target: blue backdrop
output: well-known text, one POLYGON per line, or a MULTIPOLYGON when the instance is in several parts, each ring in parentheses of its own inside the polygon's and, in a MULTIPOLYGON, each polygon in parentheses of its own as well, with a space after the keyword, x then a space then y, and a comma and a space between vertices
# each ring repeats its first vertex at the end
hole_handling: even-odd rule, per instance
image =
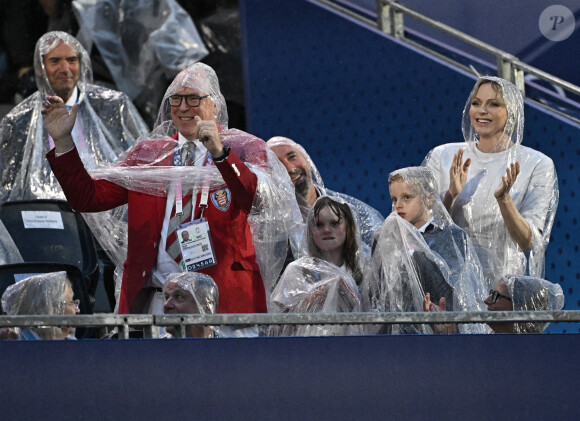
MULTIPOLYGON (((375 30, 369 29, 324 7, 305 0, 288 1, 274 0, 240 0, 248 130, 265 139, 278 135, 289 137, 303 145, 312 157, 328 187, 357 197, 386 214, 391 210, 386 179, 389 172, 401 167, 420 164, 430 149, 442 143, 461 141, 461 113, 475 78, 375 30)), ((580 179, 578 170, 580 126, 564 119, 530 102, 526 102, 524 144, 539 150, 554 159, 559 178, 560 202, 546 259, 546 278, 561 285, 566 293, 566 309, 579 309, 580 289, 575 285, 580 276, 579 263, 580 228, 578 224, 576 192, 580 193, 580 179)), ((579 331, 577 326, 561 324, 551 326, 551 331, 579 331)))
POLYGON ((367 337, 225 339, 194 340, 60 341, 30 342, 4 341, 0 344, 2 392, 0 415, 4 420, 59 420, 72 418, 84 420, 342 420, 415 420, 420 419, 481 420, 497 419, 514 420, 545 419, 570 420, 579 418, 576 403, 580 382, 576 351, 580 348, 580 335, 469 335, 437 336, 431 335, 367 337))

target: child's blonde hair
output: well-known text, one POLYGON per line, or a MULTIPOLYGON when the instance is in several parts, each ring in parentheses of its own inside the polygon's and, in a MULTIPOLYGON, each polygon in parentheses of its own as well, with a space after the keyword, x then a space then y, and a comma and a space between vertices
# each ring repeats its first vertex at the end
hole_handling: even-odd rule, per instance
POLYGON ((418 194, 427 199, 437 193, 437 182, 431 170, 427 167, 420 166, 418 167, 407 167, 391 172, 388 177, 388 182, 390 186, 393 182, 404 182, 411 185, 416 192, 418 194))

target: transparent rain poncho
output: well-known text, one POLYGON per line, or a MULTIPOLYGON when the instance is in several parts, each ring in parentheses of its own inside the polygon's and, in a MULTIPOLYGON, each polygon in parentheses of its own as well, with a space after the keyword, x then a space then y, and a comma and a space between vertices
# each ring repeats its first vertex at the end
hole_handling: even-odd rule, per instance
POLYGON ((92 84, 92 69, 88 54, 76 39, 67 33, 56 31, 43 35, 38 41, 35 50, 34 63, 38 91, 16 106, 0 123, 0 172, 1 178, 0 201, 42 198, 64 198, 61 188, 51 171, 45 156, 53 146, 41 117, 42 101, 48 95, 55 95, 49 81, 43 60, 44 56, 63 42, 78 53, 80 67, 78 84, 78 101, 79 105, 76 123, 72 135, 84 165, 88 168, 93 168, 99 164, 113 161, 139 137, 148 131, 142 119, 129 99, 122 93, 92 84))
MULTIPOLYGON (((219 293, 217 285, 211 277, 205 274, 193 272, 169 274, 163 287, 164 294, 168 285, 174 283, 181 289, 190 293, 194 300, 199 314, 212 314, 216 313, 219 300, 219 293)), ((214 336, 219 336, 219 329, 215 327, 211 326, 211 330, 214 336)))
POLYGON ((544 273, 544 258, 558 202, 558 186, 555 168, 551 159, 539 152, 521 145, 524 131, 524 107, 522 95, 512 83, 496 77, 483 77, 478 80, 466 103, 463 113, 462 128, 465 142, 447 144, 434 148, 422 163, 433 170, 438 183, 440 196, 444 197, 449 185, 449 172, 455 154, 460 148, 464 149, 463 160, 471 159, 466 186, 458 196, 450 213, 454 222, 468 233, 476 250, 483 269, 487 289, 492 288, 501 273, 527 274, 542 277, 544 273), (479 137, 471 123, 469 113, 472 99, 482 82, 490 82, 500 87, 499 91, 507 111, 507 119, 502 136, 491 152, 481 152, 478 148, 479 137), (509 192, 518 211, 531 228, 533 248, 525 254, 509 234, 494 194, 510 163, 520 163, 520 174, 509 192))
POLYGON ((219 300, 219 292, 217 286, 212 278, 206 274, 194 272, 188 272, 184 273, 169 274, 163 287, 164 293, 166 286, 170 283, 175 283, 182 289, 188 291, 193 297, 199 312, 199 314, 212 314, 216 313, 219 300))
MULTIPOLYGON (((550 282, 544 279, 526 276, 508 275, 503 275, 503 279, 507 286, 511 297, 514 311, 551 310, 561 310, 564 306, 564 297, 562 289, 560 285, 550 282)), ((514 333, 542 333, 548 326, 550 322, 528 322, 526 323, 514 323, 514 333)))
POLYGON ((168 100, 170 96, 174 95, 185 88, 190 88, 207 95, 215 107, 214 112, 214 118, 217 125, 223 130, 228 129, 228 118, 226 102, 224 97, 221 92, 218 77, 214 70, 209 66, 202 63, 197 63, 190 66, 185 70, 179 73, 167 89, 161 102, 158 117, 154 128, 153 133, 161 135, 172 136, 177 133, 177 130, 171 116, 171 107, 168 100))
MULTIPOLYGON (((288 146, 295 149, 304 158, 308 165, 312 182, 314 184, 318 196, 325 195, 336 197, 349 204, 353 210, 360 230, 364 253, 370 256, 370 247, 372 243, 373 235, 380 227, 384 219, 380 212, 360 200, 348 195, 331 190, 325 187, 321 176, 316 166, 304 148, 299 144, 288 138, 280 136, 269 138, 267 144, 270 149, 280 146, 288 146)), ((300 200, 300 193, 296 192, 297 198, 304 220, 309 213, 309 207, 304 200, 300 200)))
MULTIPOLYGON (((215 106, 214 118, 217 124, 222 144, 230 147, 257 177, 258 184, 251 211, 248 218, 257 259, 266 291, 266 297, 270 294, 284 264, 289 238, 300 236, 302 221, 294 196, 294 189, 283 166, 261 139, 240 130, 227 128, 227 111, 224 98, 219 89, 218 79, 211 67, 201 63, 196 63, 178 75, 165 93, 156 127, 148 139, 143 139, 126 152, 115 164, 102 166, 89 172, 93 178, 108 180, 129 190, 162 197, 167 196, 176 180, 180 180, 183 192, 192 190, 195 195, 206 185, 210 191, 227 186, 216 166, 173 166, 173 158, 181 147, 171 136, 178 133, 172 120, 167 98, 186 87, 192 88, 209 95, 215 106)), ((85 214, 93 231, 104 249, 108 251, 116 264, 118 278, 127 253, 127 206, 117 209, 112 219, 102 214, 85 214)), ((121 285, 117 283, 117 294, 121 285)))
POLYGON ((131 2, 119 0, 109 0, 96 2, 92 0, 74 0, 73 5, 81 27, 79 38, 83 40, 85 45, 95 44, 104 60, 118 88, 127 94, 131 100, 145 101, 145 109, 155 115, 161 96, 167 85, 165 80, 171 80, 176 74, 205 57, 208 53, 190 16, 175 0, 143 0, 131 2))
MULTIPOLYGON (((420 232, 408 222, 393 212, 385 220, 382 226, 376 234, 376 243, 373 249, 372 258, 366 270, 362 291, 363 311, 382 312, 413 312, 422 311, 425 293, 430 292, 432 302, 438 303, 441 297, 445 297, 448 311, 453 311, 456 299, 453 288, 448 281, 451 271, 445 261, 427 245, 420 232)), ((382 326, 368 326, 367 333, 433 333, 429 325, 393 324, 382 326)))
MULTIPOLYGON (((447 283, 453 288, 453 299, 452 308, 456 311, 483 311, 485 307, 482 298, 485 292, 483 274, 478 257, 467 234, 452 221, 447 211, 439 198, 437 184, 432 172, 428 167, 408 167, 391 172, 388 179, 389 183, 401 182, 406 183, 421 201, 424 212, 424 220, 430 223, 421 235, 429 248, 443 260, 449 269, 449 275, 446 279, 447 283)), ((459 325, 459 332, 464 333, 479 333, 485 330, 484 325, 459 325)))
MULTIPOLYGON (((398 215, 397 208, 393 203, 393 213, 388 216, 377 235, 372 257, 372 263, 366 273, 363 291, 363 309, 371 311, 422 311, 425 294, 430 293, 432 302, 438 304, 441 297, 446 298, 446 308, 450 311, 484 311, 483 298, 484 294, 483 275, 477 255, 466 233, 454 224, 438 196, 437 184, 430 169, 423 167, 408 167, 390 173, 388 180, 390 188, 396 183, 406 183, 402 191, 411 195, 415 203, 419 203, 422 213, 419 220, 425 223, 421 231, 398 215)), ((431 329, 425 325, 393 325, 391 331, 388 326, 382 328, 382 332, 403 333, 430 333, 431 329)), ((460 333, 484 333, 487 329, 482 325, 465 324, 457 326, 460 333)), ((411 208, 404 206, 403 211, 411 213, 411 208)))
MULTIPOLYGON (((361 283, 364 263, 360 249, 360 235, 356 221, 348 204, 329 196, 320 196, 309 212, 303 242, 303 256, 287 266, 272 294, 271 302, 275 312, 286 313, 316 313, 361 312, 361 299, 357 281, 361 283), (333 219, 339 214, 345 225, 345 237, 341 252, 344 264, 340 267, 331 262, 332 254, 318 245, 324 236, 337 236, 335 232, 321 231, 317 233, 319 223, 323 223, 322 210, 328 209, 333 219)), ((270 335, 280 334, 286 336, 307 336, 356 335, 362 333, 362 327, 354 325, 309 325, 293 326, 285 325, 279 331, 272 329, 270 335)))
POLYGON ((15 263, 22 263, 23 259, 17 247, 6 228, 2 221, 0 219, 0 265, 10 264, 15 263))
MULTIPOLYGON (((73 289, 68 279, 66 272, 62 271, 31 276, 11 285, 7 288, 2 296, 2 308, 5 313, 9 315, 64 315, 66 306, 65 295, 67 287, 73 289)), ((63 329, 58 327, 53 327, 49 328, 30 328, 40 339, 62 339, 63 335, 63 329)))

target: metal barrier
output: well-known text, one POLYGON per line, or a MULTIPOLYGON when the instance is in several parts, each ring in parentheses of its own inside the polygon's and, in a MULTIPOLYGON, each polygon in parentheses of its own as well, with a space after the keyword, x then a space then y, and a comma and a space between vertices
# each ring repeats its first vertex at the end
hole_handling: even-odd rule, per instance
POLYGON ((408 42, 405 38, 404 23, 404 15, 411 17, 427 25, 496 57, 497 65, 497 76, 510 81, 516 85, 521 92, 525 95, 525 84, 524 77, 526 73, 560 87, 580 97, 580 87, 552 75, 522 62, 516 57, 504 51, 494 47, 464 33, 425 16, 402 5, 396 0, 377 0, 377 12, 378 26, 382 31, 399 39, 408 42))
MULTIPOLYGON (((580 322, 580 310, 562 310, 560 311, 539 311, 455 312, 412 312, 402 313, 396 312, 374 313, 333 313, 279 314, 273 313, 263 314, 177 314, 155 315, 120 315, 116 314, 40 316, 0 316, 0 328, 9 327, 29 328, 34 327, 62 327, 66 326, 79 327, 118 328, 120 338, 129 339, 129 328, 143 328, 145 338, 159 338, 159 328, 163 326, 239 326, 280 325, 347 324, 419 324, 513 322, 580 322)), ((184 329, 180 329, 182 336, 184 329)))
MULTIPOLYGON (((377 21, 375 22, 329 0, 312 0, 316 2, 338 11, 360 22, 377 29, 398 39, 399 40, 469 72, 473 72, 470 68, 444 55, 414 41, 405 36, 404 17, 405 15, 442 32, 495 57, 497 76, 501 77, 514 83, 525 97, 525 75, 530 75, 563 89, 575 95, 580 96, 580 87, 520 61, 517 57, 490 45, 440 22, 434 20, 407 7, 395 0, 376 0, 377 12, 377 21)), ((577 118, 540 102, 535 102, 559 114, 578 122, 577 118)))

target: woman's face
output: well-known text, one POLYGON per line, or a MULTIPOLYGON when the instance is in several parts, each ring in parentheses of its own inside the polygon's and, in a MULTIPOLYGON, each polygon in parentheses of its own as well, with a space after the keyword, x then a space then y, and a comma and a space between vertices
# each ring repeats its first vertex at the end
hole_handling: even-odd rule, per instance
POLYGON ((80 312, 80 310, 79 310, 74 302, 74 293, 71 287, 67 285, 64 295, 64 304, 65 308, 64 310, 64 314, 76 314, 80 312))
POLYGON ((494 89, 491 83, 483 83, 478 89, 471 101, 469 112, 471 123, 481 140, 490 139, 499 139, 504 129, 507 119, 507 110, 505 106, 501 104, 497 97, 498 93, 494 89))
MULTIPOLYGON (((67 315, 78 314, 80 311, 74 301, 74 292, 68 284, 65 290, 63 302, 64 308, 64 314, 67 315)), ((70 333, 74 335, 75 331, 74 327, 62 328, 63 338, 67 337, 70 333)))
POLYGON ((313 229, 313 239, 315 244, 323 254, 326 252, 332 252, 338 250, 342 250, 346 237, 346 224, 344 218, 340 218, 327 206, 321 209, 316 219, 315 225, 313 229))

